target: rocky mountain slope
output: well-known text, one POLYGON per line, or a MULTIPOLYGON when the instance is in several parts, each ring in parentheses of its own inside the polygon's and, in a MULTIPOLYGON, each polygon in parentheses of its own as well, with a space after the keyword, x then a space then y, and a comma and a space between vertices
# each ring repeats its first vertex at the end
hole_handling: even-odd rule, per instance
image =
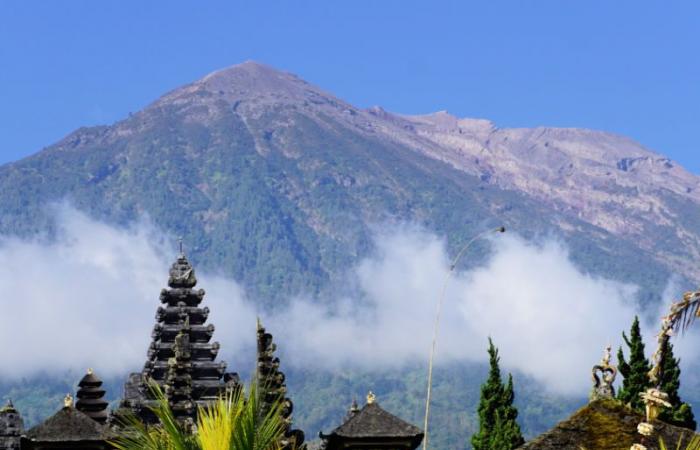
MULTIPOLYGON (((491 123, 483 120, 461 119, 440 112, 433 115, 403 118, 417 136, 426 138, 438 146, 426 152, 433 157, 445 161, 457 168, 503 188, 522 192, 571 218, 580 219, 619 238, 633 242, 685 275, 696 279, 699 273, 676 251, 659 247, 660 231, 665 229, 666 237, 686 248, 685 256, 698 257, 697 226, 687 221, 687 215, 692 215, 700 202, 699 178, 669 159, 649 151, 630 139, 606 133, 580 129, 498 129, 491 123)), ((565 229, 573 225, 567 220, 558 224, 565 229)))
POLYGON ((698 178, 671 161, 623 137, 588 130, 566 129, 499 129, 488 121, 456 118, 443 112, 425 116, 398 116, 376 108, 361 110, 293 76, 252 61, 213 73, 193 83, 166 94, 148 107, 113 125, 80 129, 33 156, 1 168, 0 233, 31 234, 52 226, 44 205, 66 198, 91 214, 121 224, 146 212, 164 230, 186 237, 197 265, 222 269, 244 283, 255 298, 268 303, 299 292, 316 292, 342 281, 342 269, 371 249, 371 228, 379 223, 411 221, 447 237, 452 248, 486 226, 503 223, 526 237, 555 235, 566 241, 582 268, 643 286, 643 297, 654 298, 673 272, 695 282, 700 275, 687 261, 696 257, 700 227, 698 178))

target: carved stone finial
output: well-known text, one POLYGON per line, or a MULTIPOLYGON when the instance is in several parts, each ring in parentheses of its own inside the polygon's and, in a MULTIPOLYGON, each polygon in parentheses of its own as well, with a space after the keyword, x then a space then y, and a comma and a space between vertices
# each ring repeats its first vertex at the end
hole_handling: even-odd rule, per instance
POLYGON ((64 404, 64 408, 72 408, 73 406, 73 398, 71 394, 69 392, 64 398, 63 402, 64 404))
POLYGON ((172 288, 193 288, 197 282, 193 268, 184 254, 182 252, 171 266, 169 273, 168 285, 172 288))
POLYGON ((360 410, 356 398, 353 398, 353 400, 350 407, 347 412, 345 419, 345 422, 349 420, 357 414, 360 410))
POLYGON ((367 400, 367 404, 374 404, 376 401, 376 395, 371 391, 368 392, 366 400, 367 400))
POLYGON ((657 418, 663 408, 669 408, 672 406, 668 401, 669 397, 667 393, 655 388, 650 388, 640 394, 645 404, 646 416, 647 422, 652 422, 657 418))
POLYGON ((611 350, 612 348, 610 344, 608 344, 604 351, 603 357, 602 357, 601 361, 601 365, 606 366, 610 366, 611 356, 611 350))
POLYGON ((611 364, 611 345, 608 345, 605 349, 600 363, 592 367, 592 379, 594 384, 589 397, 591 401, 601 399, 610 399, 615 397, 615 391, 613 386, 617 373, 617 368, 611 364))

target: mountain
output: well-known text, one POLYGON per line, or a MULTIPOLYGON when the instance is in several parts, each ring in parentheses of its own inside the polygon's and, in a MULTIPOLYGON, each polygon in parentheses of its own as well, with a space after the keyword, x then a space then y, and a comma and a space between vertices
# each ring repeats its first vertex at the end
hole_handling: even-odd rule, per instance
POLYGON ((684 262, 696 256, 700 226, 698 178, 665 157, 650 152, 629 139, 606 133, 576 129, 500 129, 485 120, 459 119, 444 112, 423 116, 401 116, 376 108, 361 110, 293 76, 251 61, 216 72, 164 95, 146 108, 113 125, 78 129, 61 141, 28 158, 1 167, 0 233, 31 234, 52 227, 44 205, 67 198, 84 211, 111 222, 124 223, 146 213, 163 229, 184 237, 198 266, 219 269, 241 281, 254 297, 269 305, 301 292, 321 292, 342 282, 342 269, 370 251, 373 224, 412 221, 448 237, 452 249, 486 226, 503 224, 526 237, 558 235, 572 248, 572 257, 583 269, 642 286, 643 301, 657 298, 672 272, 693 283, 700 279, 697 268, 684 262))
MULTIPOLYGON (((225 273, 243 284, 250 298, 271 309, 300 293, 331 303, 339 289, 346 289, 346 269, 371 252, 375 227, 390 223, 416 223, 445 238, 452 253, 478 232, 501 224, 530 240, 554 236, 566 243, 574 261, 584 272, 638 285, 640 303, 656 303, 672 275, 685 286, 700 282, 698 268, 686 262, 696 259, 700 234, 699 179, 674 162, 626 138, 607 133, 578 129, 501 129, 486 120, 461 119, 444 112, 421 116, 394 115, 380 108, 360 109, 294 76, 252 61, 216 72, 162 96, 147 107, 112 125, 82 128, 32 156, 0 167, 0 235, 34 236, 54 231, 54 218, 45 205, 67 199, 82 211, 113 224, 127 224, 145 214, 165 232, 184 237, 191 260, 198 268, 225 273)), ((395 372, 325 374, 312 371, 290 371, 289 386, 296 405, 295 417, 309 435, 332 428, 344 413, 337 399, 360 394, 369 382, 386 393, 382 404, 418 424, 424 392, 425 367, 418 366, 395 372)), ((475 407, 485 367, 468 366, 443 368, 436 376, 434 428, 443 431, 431 441, 435 448, 464 449, 469 439, 462 435, 476 429, 475 407)), ((535 382, 517 383, 518 399, 525 432, 532 437, 569 413, 576 402, 546 395, 535 382)), ((20 409, 40 381, 24 380, 20 385, 0 384, 0 393, 12 393, 20 409)), ((482 243, 463 263, 465 267, 483 262, 490 249, 482 243)))

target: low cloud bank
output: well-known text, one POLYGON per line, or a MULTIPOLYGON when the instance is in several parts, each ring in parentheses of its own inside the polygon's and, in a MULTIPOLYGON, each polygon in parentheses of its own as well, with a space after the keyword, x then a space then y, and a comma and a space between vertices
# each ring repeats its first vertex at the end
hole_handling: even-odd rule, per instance
MULTIPOLYGON (((634 287, 585 275, 570 262, 566 249, 555 241, 535 246, 513 235, 493 239, 493 256, 485 266, 469 272, 455 274, 448 286, 444 300, 436 357, 438 361, 486 361, 487 338, 491 336, 499 348, 503 366, 534 376, 555 392, 570 394, 583 394, 590 384, 590 368, 601 358, 604 345, 618 342, 619 331, 629 326, 634 313, 634 287)), ((306 323, 299 329, 286 329, 283 343, 297 361, 301 358, 306 364, 357 365, 372 367, 401 364, 408 361, 426 360, 432 338, 435 309, 449 264, 443 241, 432 235, 419 231, 405 231, 377 238, 377 253, 358 265, 356 272, 369 303, 357 308, 350 299, 343 300, 340 311, 333 313, 321 310, 309 301, 295 301, 285 315, 291 323, 306 323)), ((284 329, 281 322, 275 328, 284 329)))
MULTIPOLYGON (((0 239, 0 282, 5 289, 0 301, 0 377, 28 376, 41 370, 82 370, 88 366, 108 375, 141 369, 148 346, 160 289, 164 287, 173 253, 170 247, 154 237, 162 235, 145 221, 123 230, 90 219, 75 210, 64 207, 56 210, 60 232, 54 242, 6 237, 0 239)), ((502 235, 492 241, 493 255, 482 268, 453 275, 445 295, 436 361, 485 361, 488 335, 499 346, 504 367, 531 375, 556 393, 584 395, 589 387, 590 366, 600 359, 603 347, 609 342, 617 347, 621 330, 627 329, 635 312, 634 287, 585 275, 572 264, 565 247, 553 240, 537 246, 514 236, 502 235)), ((402 228, 376 237, 376 251, 349 272, 363 291, 361 300, 341 296, 331 310, 310 299, 293 299, 287 307, 263 318, 266 326, 273 333, 285 358, 284 363, 333 369, 341 367, 383 368, 396 367, 409 362, 427 361, 437 300, 449 265, 443 239, 415 228, 402 228)), ((222 343, 222 357, 240 364, 253 354, 256 307, 233 280, 199 272, 200 286, 207 290, 205 301, 212 311, 210 321, 217 326, 215 337, 222 343)), ((251 365, 230 367, 246 375, 254 369, 251 365)))

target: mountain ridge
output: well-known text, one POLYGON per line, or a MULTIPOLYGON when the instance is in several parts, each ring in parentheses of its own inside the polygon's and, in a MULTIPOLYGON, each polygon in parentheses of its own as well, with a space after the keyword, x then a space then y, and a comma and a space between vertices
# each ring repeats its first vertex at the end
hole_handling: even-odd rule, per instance
MULTIPOLYGON (((377 107, 361 110, 293 75, 256 62, 248 61, 212 73, 163 95, 140 111, 112 125, 79 129, 45 151, 85 147, 85 141, 110 146, 149 132, 177 115, 183 125, 205 136, 217 124, 235 117, 241 126, 240 134, 250 138, 255 151, 266 159, 275 151, 291 161, 313 155, 301 155, 310 148, 299 141, 298 130, 310 125, 335 139, 346 132, 372 143, 379 141, 382 147, 401 148, 393 151, 397 158, 408 160, 424 157, 446 164, 458 172, 476 177, 482 184, 522 194, 558 213, 555 224, 560 230, 581 231, 579 221, 592 225, 594 233, 608 234, 650 253, 662 264, 690 280, 700 280, 700 272, 683 261, 700 257, 700 227, 695 220, 688 224, 682 211, 700 204, 700 179, 669 158, 653 152, 624 136, 579 128, 500 128, 485 119, 458 118, 444 111, 416 116, 394 114, 377 107), (671 249, 658 245, 659 233, 668 241, 675 241, 671 249)), ((207 144, 200 149, 188 148, 184 159, 195 160, 207 144)), ((352 175, 335 176, 337 183, 351 183, 352 175)), ((101 168, 102 174, 92 174, 92 181, 113 169, 101 168)), ((205 196, 209 183, 200 183, 198 188, 205 196)), ((399 192, 401 181, 394 179, 392 189, 399 192)), ((307 219, 319 226, 319 220, 307 219)), ((172 129, 158 131, 172 133, 172 129)))

